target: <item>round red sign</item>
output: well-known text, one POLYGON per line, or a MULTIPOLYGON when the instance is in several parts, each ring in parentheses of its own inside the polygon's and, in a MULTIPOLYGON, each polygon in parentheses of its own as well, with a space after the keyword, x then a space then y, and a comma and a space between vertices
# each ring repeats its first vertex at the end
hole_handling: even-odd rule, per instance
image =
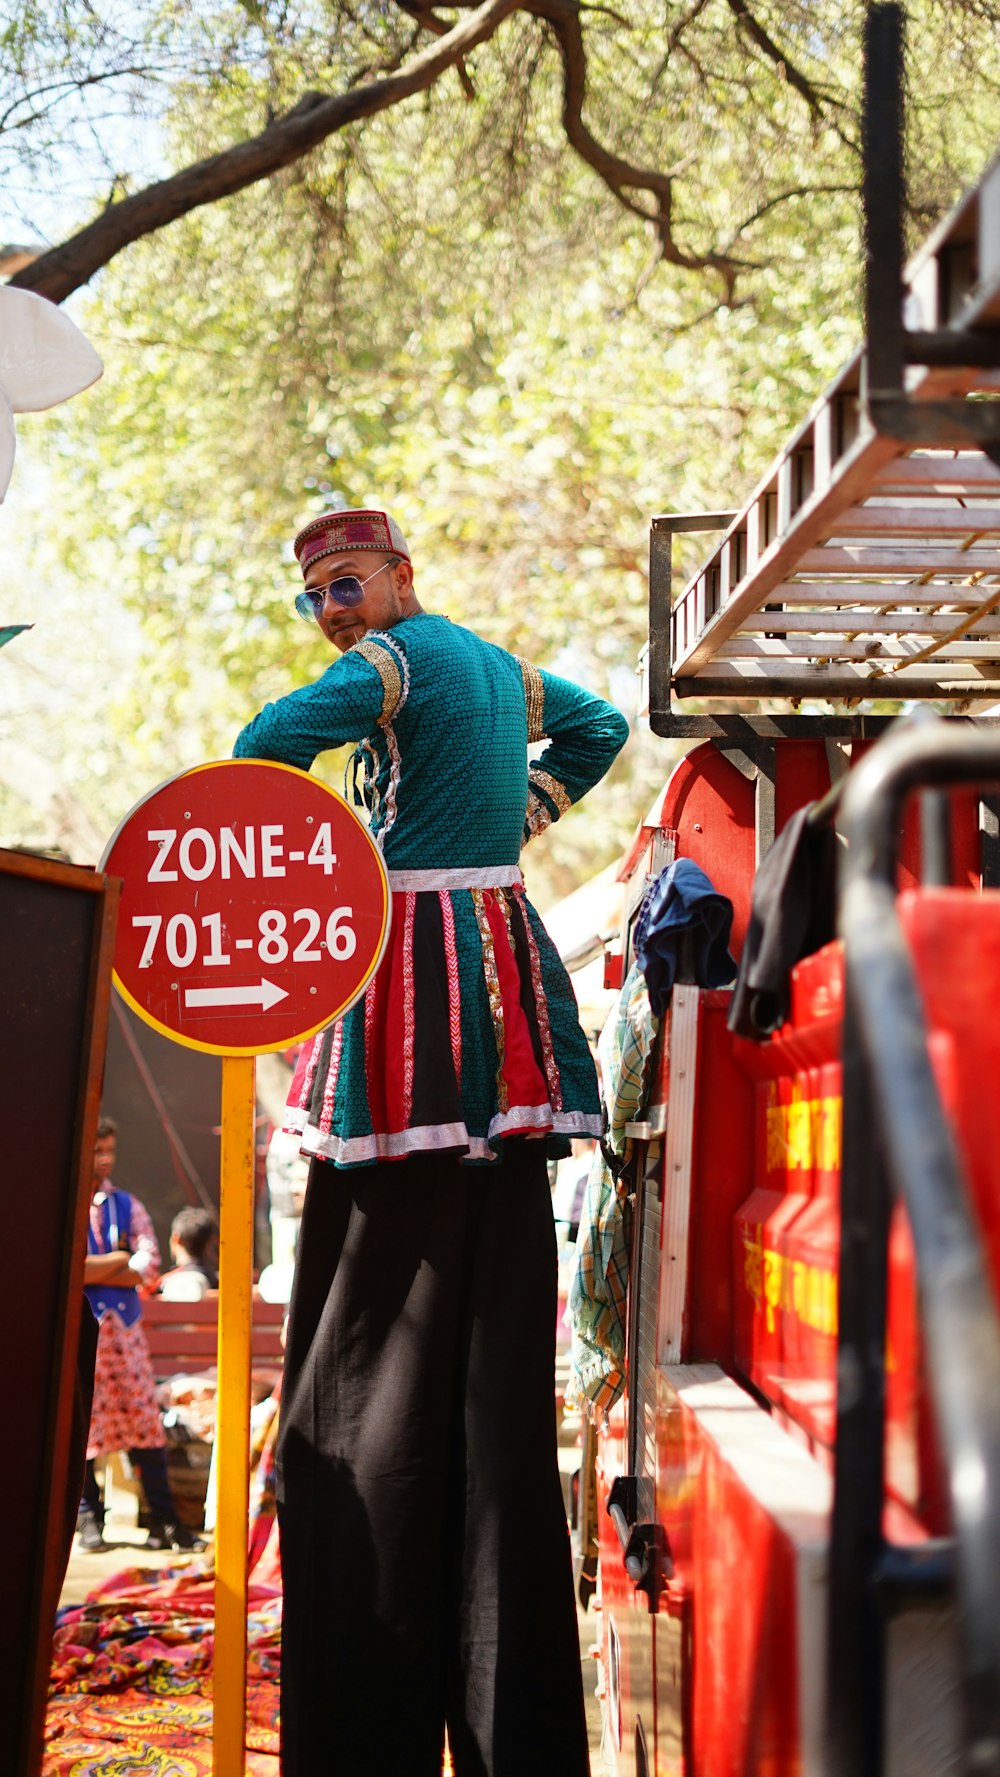
POLYGON ((346 1011, 363 992, 384 953, 392 902, 382 858, 367 828, 344 799, 305 772, 275 764, 240 759, 204 765, 165 782, 142 800, 123 820, 106 849, 100 869, 123 879, 114 964, 115 986, 144 1020, 183 1045, 213 1053, 247 1055, 282 1049, 310 1036, 346 1011))

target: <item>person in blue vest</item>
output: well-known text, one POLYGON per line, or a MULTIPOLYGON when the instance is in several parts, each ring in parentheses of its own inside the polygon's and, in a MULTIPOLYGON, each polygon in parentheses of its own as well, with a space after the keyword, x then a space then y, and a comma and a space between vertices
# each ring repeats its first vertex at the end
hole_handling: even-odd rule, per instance
POLYGON ((523 888, 521 847, 559 817, 604 775, 627 737, 627 722, 612 705, 420 606, 409 548, 397 523, 380 508, 327 513, 307 524, 294 543, 304 583, 296 608, 338 657, 311 683, 266 706, 236 740, 235 755, 309 769, 320 752, 353 743, 355 774, 393 890, 388 951, 361 1001, 302 1052, 289 1111, 311 1163, 293 1284, 278 1447, 278 1503, 283 1573, 282 1752, 284 1777, 362 1771, 369 1777, 439 1777, 446 1730, 456 1777, 522 1777, 526 1770, 586 1777, 588 1754, 578 1638, 555 1427, 556 1245, 546 1161, 569 1153, 571 1138, 601 1134, 598 1082, 567 974, 523 888))
POLYGON ((86 1299, 98 1325, 94 1390, 88 1438, 86 1469, 78 1520, 78 1544, 92 1553, 104 1548, 104 1504, 95 1473, 95 1459, 124 1449, 141 1479, 150 1519, 147 1548, 193 1550, 204 1546, 189 1528, 180 1523, 167 1472, 164 1433, 156 1397, 153 1369, 141 1321, 141 1294, 153 1290, 160 1275, 160 1253, 149 1214, 137 1197, 112 1185, 118 1126, 106 1116, 99 1121, 93 1161, 93 1186, 84 1274, 86 1299))

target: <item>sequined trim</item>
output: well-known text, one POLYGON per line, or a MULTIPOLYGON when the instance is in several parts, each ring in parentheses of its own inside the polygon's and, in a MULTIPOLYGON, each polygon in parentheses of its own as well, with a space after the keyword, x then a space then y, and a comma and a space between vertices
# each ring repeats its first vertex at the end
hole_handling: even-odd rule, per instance
POLYGON ((384 824, 376 837, 377 843, 381 846, 386 836, 394 824, 397 813, 397 794, 401 771, 401 758, 395 732, 391 725, 386 725, 383 731, 386 739, 390 758, 390 774, 385 799, 385 819, 384 824))
POLYGON ((504 916, 509 944, 512 955, 516 958, 516 951, 512 923, 510 897, 501 890, 495 893, 495 900, 500 907, 504 916))
POLYGON ((402 673, 395 657, 384 645, 366 638, 356 643, 351 651, 366 660, 377 672, 382 682, 383 690, 383 700, 381 713, 378 719, 379 725, 384 727, 392 718, 400 703, 403 687, 402 673))
POLYGON ((462 1070, 461 1009, 460 978, 453 908, 450 893, 446 891, 439 891, 442 920, 443 945, 445 957, 448 994, 450 1043, 456 1084, 460 1086, 462 1070))
POLYGON ((365 1075, 367 1081, 371 1081, 374 1076, 375 995, 375 984, 374 979, 365 991, 364 1000, 364 1029, 365 1075))
POLYGON ((527 736, 529 744, 545 738, 544 719, 544 684, 538 668, 522 657, 515 656, 521 669, 525 696, 528 732, 527 736))
POLYGON ((321 1033, 311 1040, 311 1049, 298 1094, 294 1104, 289 1103, 286 1109, 305 1110, 309 1107, 323 1037, 321 1033))
POLYGON ((559 1134, 600 1137, 603 1122, 599 1116, 578 1112, 556 1115, 546 1106, 517 1108, 492 1118, 487 1139, 469 1135, 464 1123, 420 1126, 399 1132, 343 1139, 332 1135, 322 1137, 314 1124, 305 1131, 302 1146, 304 1152, 346 1167, 368 1164, 378 1159, 404 1159, 409 1153, 460 1150, 467 1160, 494 1163, 500 1160, 495 1143, 508 1133, 520 1133, 527 1129, 537 1135, 559 1134))
POLYGON ((485 906, 484 891, 474 888, 471 893, 480 934, 483 956, 483 967, 494 1030, 498 1060, 497 1077, 497 1090, 498 1108, 504 1114, 509 1108, 509 1096, 507 1084, 503 1076, 503 1068, 505 1057, 505 1031, 502 999, 492 934, 485 906))
POLYGON ((571 807, 571 798, 563 785, 550 774, 535 765, 531 765, 528 772, 529 782, 536 790, 544 793, 555 806, 560 817, 571 807))
POLYGON ((515 889, 528 949, 531 976, 535 1007, 550 1102, 554 1111, 562 1112, 563 1106, 560 1076, 556 1059, 546 999, 542 980, 541 961, 536 939, 532 929, 523 889, 515 889))
POLYGON ((584 1136, 600 1130, 601 1119, 587 1113, 575 1112, 555 1114, 548 1104, 538 1106, 517 1106, 505 1113, 496 1115, 489 1124, 488 1137, 490 1141, 509 1134, 525 1132, 531 1135, 564 1134, 584 1136))
POLYGON ((413 937, 416 897, 415 893, 407 893, 405 897, 403 948, 403 1116, 404 1126, 408 1126, 411 1118, 413 1097, 415 1028, 413 937))
POLYGON ((493 866, 477 869, 460 867, 456 868, 418 870, 388 870, 389 887, 395 892, 458 890, 476 888, 510 887, 523 882, 520 867, 516 866, 493 866))
POLYGON ((535 836, 552 824, 553 817, 550 808, 533 792, 529 791, 529 796, 526 817, 526 827, 529 838, 535 836))
MULTIPOLYGON (((407 702, 410 688, 410 677, 409 664, 404 648, 392 636, 389 631, 371 631, 364 639, 364 643, 380 645, 396 663, 400 675, 401 691, 394 713, 398 715, 407 702)), ((364 644, 355 644, 358 648, 364 644)))
POLYGON ((336 1089, 339 1072, 343 1035, 343 1025, 338 1023, 333 1036, 319 1125, 320 1135, 330 1135, 332 1126, 336 1089))
POLYGON ((301 1151, 345 1167, 364 1165, 379 1160, 401 1160, 416 1152, 448 1152, 456 1150, 472 1159, 492 1161, 498 1158, 488 1141, 470 1136, 463 1121, 454 1124, 417 1126, 397 1132, 387 1132, 345 1139, 334 1135, 322 1137, 313 1125, 304 1132, 301 1151))
POLYGON ((372 742, 366 738, 359 744, 364 772, 365 791, 369 793, 365 799, 373 822, 377 819, 382 806, 377 784, 380 762, 377 751, 372 742))

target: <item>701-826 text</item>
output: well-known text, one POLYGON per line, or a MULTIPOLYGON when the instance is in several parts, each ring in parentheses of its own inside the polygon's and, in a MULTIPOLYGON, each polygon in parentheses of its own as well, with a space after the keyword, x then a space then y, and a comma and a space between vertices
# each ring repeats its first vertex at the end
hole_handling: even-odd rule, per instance
MULTIPOLYGON (((293 963, 321 963, 325 952, 335 961, 347 961, 357 949, 357 936, 350 922, 354 909, 347 905, 334 908, 326 918, 324 936, 319 937, 324 921, 314 908, 298 908, 289 916, 279 908, 260 912, 256 938, 237 938, 233 941, 235 950, 254 950, 261 961, 274 967, 290 958, 293 963)), ((177 968, 227 966, 234 960, 223 941, 230 936, 223 928, 222 915, 217 912, 201 916, 199 923, 190 914, 178 913, 165 920, 161 914, 132 915, 132 927, 147 930, 138 968, 152 967, 162 933, 167 960, 177 968), (199 943, 199 925, 203 929, 205 948, 199 943)))

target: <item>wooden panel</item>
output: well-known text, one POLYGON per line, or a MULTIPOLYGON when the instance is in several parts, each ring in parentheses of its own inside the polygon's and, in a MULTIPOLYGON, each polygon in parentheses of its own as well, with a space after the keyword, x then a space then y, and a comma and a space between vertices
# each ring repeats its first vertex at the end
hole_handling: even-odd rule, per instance
MULTIPOLYGON (((182 1351, 197 1353, 215 1352, 217 1341, 217 1329, 214 1323, 208 1326, 187 1325, 175 1328, 155 1327, 146 1330, 147 1344, 152 1355, 182 1351)), ((280 1351, 280 1328, 262 1327, 253 1328, 252 1350, 280 1351)))
POLYGON ((918 584, 906 581, 888 582, 832 582, 823 584, 804 580, 787 582, 774 589, 774 599, 784 605, 796 605, 825 612, 827 607, 845 605, 938 607, 943 604, 957 605, 967 609, 980 605, 995 588, 983 582, 970 587, 956 581, 918 584))
POLYGON ((964 578, 973 573, 1000 574, 1000 554, 995 548, 974 546, 966 550, 924 543, 880 547, 876 544, 857 543, 806 550, 798 561, 795 571, 820 576, 863 573, 888 575, 951 574, 964 578))
MULTIPOLYGON (((968 616, 967 608, 932 613, 892 610, 883 612, 838 610, 833 612, 800 611, 794 612, 767 611, 747 618, 739 637, 766 634, 807 634, 817 639, 838 634, 874 636, 911 633, 928 639, 949 634, 968 616)), ((986 616, 976 619, 974 631, 975 636, 1000 636, 1000 616, 986 616)))
MULTIPOLYGON (((847 661, 880 660, 903 661, 931 646, 932 637, 925 642, 922 637, 898 638, 894 635, 866 636, 862 634, 855 639, 829 636, 826 641, 816 637, 789 636, 785 640, 760 636, 735 636, 719 648, 715 660, 754 660, 769 661, 834 659, 847 661)), ((980 641, 967 637, 954 642, 935 644, 933 658, 927 663, 965 661, 976 662, 1000 676, 1000 650, 996 642, 980 641)))
MULTIPOLYGON (((144 1303, 143 1317, 144 1327, 156 1374, 161 1377, 190 1370, 195 1373, 216 1367, 218 1338, 218 1292, 212 1290, 198 1302, 174 1302, 155 1296, 144 1303)), ((255 1295, 252 1307, 253 1315, 251 1353, 253 1364, 280 1368, 284 1359, 280 1334, 286 1311, 284 1304, 267 1302, 255 1295)))
POLYGON ((755 661, 714 661, 700 674, 678 683, 679 697, 721 696, 844 697, 929 697, 948 696, 960 700, 972 697, 992 702, 1000 698, 1000 662, 986 673, 971 662, 957 661, 940 668, 930 661, 889 671, 877 671, 877 662, 839 662, 821 667, 809 661, 763 659, 755 661))
POLYGON ((867 504, 850 508, 839 516, 829 529, 829 535, 841 537, 877 535, 907 537, 929 537, 933 540, 967 536, 1000 534, 1000 507, 927 506, 926 500, 916 500, 909 504, 867 504))
MULTIPOLYGON (((153 1326, 175 1326, 187 1324, 216 1324, 218 1315, 218 1291, 210 1291, 198 1301, 190 1302, 168 1300, 160 1296, 153 1296, 143 1303, 143 1317, 147 1330, 153 1326)), ((255 1296, 252 1307, 254 1327, 280 1327, 287 1311, 284 1304, 270 1302, 255 1296)))
POLYGON ((217 1331, 213 1324, 207 1327, 185 1326, 177 1328, 147 1328, 146 1336, 148 1347, 154 1360, 163 1355, 173 1356, 178 1354, 204 1356, 209 1353, 214 1361, 217 1343, 217 1331))
POLYGON ((979 452, 961 452, 950 455, 943 453, 899 457, 876 476, 873 488, 880 493, 922 491, 928 493, 955 493, 993 489, 1000 493, 1000 469, 979 452))

